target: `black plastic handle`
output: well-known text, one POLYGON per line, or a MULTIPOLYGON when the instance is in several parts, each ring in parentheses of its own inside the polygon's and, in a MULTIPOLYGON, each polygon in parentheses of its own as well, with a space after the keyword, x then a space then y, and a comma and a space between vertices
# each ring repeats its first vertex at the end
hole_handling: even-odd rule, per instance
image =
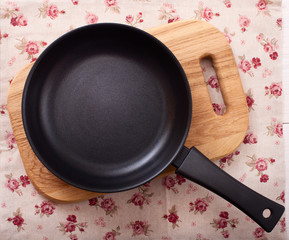
POLYGON ((173 164, 177 167, 176 173, 199 184, 217 194, 231 203, 246 214, 258 224, 267 232, 271 232, 281 217, 285 209, 283 206, 259 194, 253 190, 247 187, 225 172, 213 163, 195 148, 190 149, 184 147, 177 158, 175 160, 173 164), (266 218, 263 215, 263 210, 270 209, 270 216, 266 218))

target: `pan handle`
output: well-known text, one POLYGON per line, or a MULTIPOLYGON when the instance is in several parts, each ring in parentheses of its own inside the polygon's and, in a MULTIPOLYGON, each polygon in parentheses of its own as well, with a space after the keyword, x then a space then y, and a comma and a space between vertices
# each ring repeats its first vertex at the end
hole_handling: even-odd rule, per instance
POLYGON ((177 168, 176 173, 199 184, 217 194, 231 203, 246 214, 258 224, 267 232, 271 232, 281 217, 285 209, 284 206, 274 202, 251 189, 247 187, 225 172, 213 163, 194 147, 190 149, 184 147, 173 163, 177 168), (270 216, 267 218, 263 216, 263 210, 270 209, 270 216))

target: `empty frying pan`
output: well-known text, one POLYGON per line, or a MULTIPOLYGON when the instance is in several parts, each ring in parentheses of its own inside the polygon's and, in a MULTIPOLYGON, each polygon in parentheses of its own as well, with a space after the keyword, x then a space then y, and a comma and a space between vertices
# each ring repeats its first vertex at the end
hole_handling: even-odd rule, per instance
POLYGON ((284 211, 284 207, 262 196, 239 182, 220 169, 195 148, 190 149, 183 147, 189 130, 192 114, 192 104, 189 85, 185 73, 176 58, 164 44, 149 34, 141 30, 121 24, 105 23, 82 27, 65 34, 50 45, 40 56, 31 69, 23 91, 22 108, 23 123, 27 138, 33 150, 41 162, 55 175, 69 184, 90 191, 110 193, 127 190, 143 184, 157 176, 171 163, 177 167, 177 173, 211 190, 233 204, 249 216, 267 231, 271 231, 277 223, 284 211), (263 212, 267 208, 272 214, 267 218, 263 217, 263 212))

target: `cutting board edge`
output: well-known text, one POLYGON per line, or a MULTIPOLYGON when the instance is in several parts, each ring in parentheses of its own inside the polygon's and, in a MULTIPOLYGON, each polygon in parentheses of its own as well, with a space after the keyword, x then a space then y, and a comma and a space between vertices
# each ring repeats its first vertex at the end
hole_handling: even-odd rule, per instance
MULTIPOLYGON (((36 188, 40 193, 44 195, 50 199, 62 202, 74 202, 81 201, 89 198, 86 197, 88 196, 80 197, 75 197, 74 195, 74 200, 64 199, 66 198, 61 197, 61 191, 55 191, 47 192, 43 191, 43 188, 39 187, 37 183, 34 181, 33 176, 33 172, 25 170, 27 171, 27 174, 30 178, 32 175, 31 181, 36 187, 36 188)), ((13 87, 15 87, 15 86, 16 82, 21 74, 23 74, 23 71, 27 71, 31 68, 33 63, 29 64, 21 70, 16 74, 13 81, 12 82, 8 92, 7 106, 13 130, 14 132, 15 125, 14 121, 16 121, 14 118, 13 114, 11 114, 11 108, 13 113, 14 110, 11 106, 11 99, 13 99, 14 95, 12 91, 13 87), (14 79, 15 83, 13 83, 14 79)), ((249 117, 247 113, 247 115, 246 124, 243 126, 247 125, 246 130, 244 126, 242 133, 239 137, 239 142, 235 144, 230 153, 232 152, 241 144, 246 134, 248 125, 249 117)), ((157 178, 163 177, 167 175, 172 174, 174 167, 170 168, 168 172, 165 172, 158 176, 157 178)), ((96 193, 84 191, 89 195, 92 196, 98 196, 104 194, 102 193, 96 193)), ((215 160, 219 158, 223 157, 229 154, 229 153, 228 153, 215 157, 208 157, 212 159, 210 160, 215 160)), ((196 148, 198 148, 202 153, 202 145, 197 145, 196 148)), ((17 142, 21 141, 20 137, 16 135, 15 137, 17 142)), ((23 158, 24 153, 19 149, 21 157, 23 158)), ((189 21, 186 22, 189 24, 189 21)), ((25 81, 26 77, 25 79, 22 81, 25 81)), ((245 95, 243 91, 244 97, 245 95)), ((20 112, 21 114, 21 110, 20 108, 20 112)), ((25 140, 26 136, 24 136, 25 140)), ((152 28, 155 29, 157 28, 152 28)), ((24 87, 24 82, 23 85, 24 87)), ((21 94, 22 96, 22 91, 21 94)))

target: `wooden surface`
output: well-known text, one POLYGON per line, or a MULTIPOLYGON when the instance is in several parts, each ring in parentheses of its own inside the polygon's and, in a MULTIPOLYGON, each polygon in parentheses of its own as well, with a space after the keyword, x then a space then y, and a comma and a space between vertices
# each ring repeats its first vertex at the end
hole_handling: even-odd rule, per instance
MULTIPOLYGON (((248 126, 248 111, 245 97, 236 65, 230 46, 221 32, 208 23, 198 21, 188 20, 165 25, 147 30, 150 33, 166 44, 179 60, 185 71, 190 84, 193 103, 193 116, 191 126, 187 140, 185 144, 188 148, 194 146, 198 149, 210 159, 213 160, 227 155, 234 151, 244 139, 248 126), (214 113, 209 95, 200 64, 200 60, 204 57, 211 57, 219 80, 221 90, 226 108, 226 113, 222 116, 218 116, 214 113)), ((16 74, 8 91, 8 109, 11 122, 14 133, 25 168, 30 179, 39 192, 51 199, 66 202, 71 202, 84 200, 98 196, 100 193, 89 192, 74 187, 60 180, 47 170, 37 158, 31 148, 25 135, 22 122, 21 109, 22 91, 28 74, 32 64, 30 64, 16 74)), ((173 173, 174 168, 169 166, 159 177, 173 173)))

